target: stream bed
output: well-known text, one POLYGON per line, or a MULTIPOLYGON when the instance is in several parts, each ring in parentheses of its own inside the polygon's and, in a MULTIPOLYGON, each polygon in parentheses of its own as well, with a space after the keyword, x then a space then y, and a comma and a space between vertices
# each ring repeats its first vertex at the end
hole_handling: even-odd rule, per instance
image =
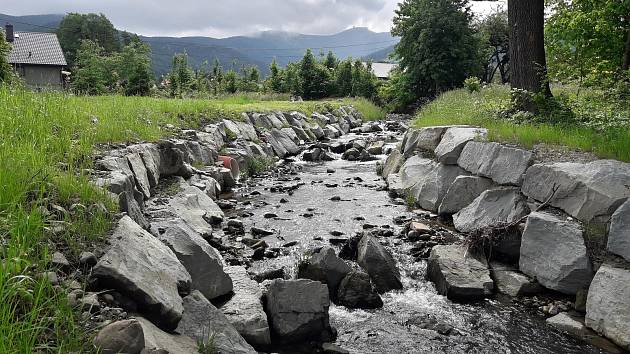
POLYGON ((396 225, 393 218, 403 215, 414 216, 407 206, 390 198, 383 182, 376 173, 376 162, 348 162, 340 159, 323 163, 304 163, 297 159, 291 166, 295 172, 254 179, 237 191, 238 207, 230 213, 241 217, 247 230, 253 227, 274 231, 274 235, 263 238, 270 248, 280 248, 280 257, 253 262, 250 272, 283 268, 288 276, 294 276, 296 265, 304 252, 317 246, 330 245, 329 239, 349 237, 367 225, 390 228, 394 236, 378 238, 393 254, 403 277, 404 290, 383 294, 384 307, 377 310, 349 310, 342 306, 330 305, 330 324, 338 331, 336 345, 353 353, 604 353, 599 349, 568 336, 547 325, 543 316, 532 309, 499 295, 480 302, 465 304, 454 303, 437 293, 432 283, 425 279, 427 263, 423 260, 418 261, 409 253, 413 244, 404 242, 398 236, 402 226, 396 225), (437 328, 425 329, 427 322, 441 324, 437 328))

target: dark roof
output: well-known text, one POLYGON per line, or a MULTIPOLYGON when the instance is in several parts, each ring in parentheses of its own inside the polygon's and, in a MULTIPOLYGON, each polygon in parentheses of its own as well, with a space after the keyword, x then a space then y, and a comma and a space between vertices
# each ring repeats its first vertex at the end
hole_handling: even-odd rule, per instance
POLYGON ((63 66, 67 65, 65 58, 56 34, 52 33, 28 32, 15 32, 15 38, 12 44, 12 49, 8 56, 9 63, 14 64, 56 65, 63 66))

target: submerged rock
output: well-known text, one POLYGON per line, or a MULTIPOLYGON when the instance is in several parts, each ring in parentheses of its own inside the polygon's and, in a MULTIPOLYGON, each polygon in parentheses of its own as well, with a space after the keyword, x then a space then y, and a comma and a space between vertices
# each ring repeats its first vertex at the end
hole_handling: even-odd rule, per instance
POLYGON ((542 288, 536 281, 519 272, 513 267, 496 262, 491 262, 491 275, 495 282, 496 288, 499 292, 506 294, 513 297, 533 295, 541 292, 542 288))
POLYGON ((483 298, 489 296, 493 293, 494 285, 489 272, 487 262, 483 259, 478 259, 469 252, 465 246, 459 245, 437 245, 432 250, 428 262, 427 277, 434 282, 438 293, 452 300, 459 301, 471 300, 483 298))
POLYGON ((335 338, 334 330, 330 327, 328 311, 330 303, 327 286, 321 282, 303 279, 289 281, 277 279, 271 282, 266 297, 266 310, 275 338, 282 343, 301 343, 307 341, 327 342, 335 338))
POLYGON ((381 308, 383 305, 383 301, 371 283, 369 274, 358 271, 352 271, 345 276, 341 282, 337 293, 336 302, 340 305, 353 309, 370 309, 381 308))
POLYGON ((334 300, 340 283, 347 274, 351 272, 352 268, 336 255, 334 249, 326 246, 314 251, 308 259, 300 267, 298 271, 298 278, 315 280, 327 284, 331 298, 334 300))
POLYGON ((98 280, 98 284, 101 288, 114 289, 131 298, 137 303, 139 310, 160 327, 169 330, 174 329, 181 318, 183 311, 182 300, 179 294, 186 294, 190 291, 191 283, 191 277, 178 260, 176 256, 169 248, 139 226, 128 217, 123 217, 119 222, 111 237, 112 246, 92 270, 92 277, 98 280))
POLYGON ((357 262, 369 275, 379 293, 385 293, 389 291, 403 288, 400 273, 390 252, 385 249, 378 241, 377 239, 367 234, 360 239, 357 250, 357 262))
POLYGON ((587 287, 592 278, 592 268, 589 260, 580 225, 576 222, 564 220, 552 214, 541 212, 534 212, 528 217, 521 243, 521 252, 519 267, 522 272, 537 279, 539 283, 548 288, 568 294, 575 295, 579 290, 587 287))

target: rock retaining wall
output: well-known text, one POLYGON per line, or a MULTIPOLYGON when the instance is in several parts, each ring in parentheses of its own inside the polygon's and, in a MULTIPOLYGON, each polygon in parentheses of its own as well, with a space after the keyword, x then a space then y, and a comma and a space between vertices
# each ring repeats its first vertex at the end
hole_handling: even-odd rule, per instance
MULTIPOLYGON (((586 309, 586 325, 625 349, 630 351, 630 332, 628 326, 630 315, 630 296, 618 296, 627 293, 630 274, 630 190, 630 164, 612 160, 600 160, 587 163, 535 163, 534 154, 530 151, 486 141, 487 131, 482 128, 457 126, 449 127, 440 126, 409 130, 396 150, 391 153, 380 169, 392 192, 412 199, 417 206, 445 215, 453 215, 454 228, 463 233, 496 232, 507 226, 521 225, 523 232, 520 242, 520 271, 536 279, 547 288, 572 295, 588 288, 588 305, 586 309), (592 250, 605 255, 595 261, 590 258, 585 239, 594 224, 602 232, 591 234, 590 238, 608 239, 607 249, 592 250), (598 271, 592 263, 602 264, 598 271)), ((437 249, 432 253, 430 278, 437 282, 443 294, 454 295, 452 289, 457 289, 462 276, 453 277, 451 264, 457 257, 446 257, 448 251, 439 257, 437 249)), ((481 263, 472 268, 456 271, 482 272, 486 278, 487 264, 481 263)), ((479 285, 477 295, 487 295, 487 287, 479 285)), ((526 276, 512 273, 523 278, 523 282, 528 282, 526 276)))

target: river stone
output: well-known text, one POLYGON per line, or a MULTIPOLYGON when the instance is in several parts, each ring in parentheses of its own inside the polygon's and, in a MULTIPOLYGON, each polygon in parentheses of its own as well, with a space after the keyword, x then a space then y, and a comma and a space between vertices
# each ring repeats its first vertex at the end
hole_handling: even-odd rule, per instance
POLYGON ((123 320, 112 323, 100 330, 94 340, 94 346, 98 349, 100 353, 107 354, 125 353, 134 354, 138 354, 144 349, 145 343, 143 330, 141 324, 134 318, 129 320, 123 320))
POLYGON ((483 177, 475 176, 458 176, 448 189, 438 209, 438 214, 452 214, 457 212, 469 205, 485 191, 493 188, 494 186, 492 180, 483 177))
POLYGON ((486 140, 485 139, 487 135, 487 130, 483 128, 467 127, 451 127, 446 130, 439 144, 434 151, 437 159, 440 163, 452 165, 457 164, 460 154, 467 143, 476 139, 486 140))
POLYGON ((232 325, 226 316, 211 303, 198 291, 194 291, 184 298, 184 314, 177 328, 177 332, 194 339, 198 343, 208 343, 211 338, 215 352, 222 353, 247 354, 255 354, 257 353, 252 346, 245 341, 245 340, 232 325))
POLYGON ((579 338, 589 334, 590 330, 585 326, 584 319, 580 318, 576 316, 573 316, 568 313, 562 312, 546 320, 547 324, 548 324, 562 331, 566 332, 579 338))
POLYGON ((383 154, 383 148, 385 144, 385 142, 383 141, 374 141, 376 142, 372 142, 367 148, 367 151, 372 155, 379 155, 383 154))
POLYGON ((445 296, 451 300, 460 301, 477 299, 486 297, 492 294, 494 286, 485 259, 478 259, 471 254, 465 246, 461 245, 439 245, 433 247, 428 261, 427 278, 434 282, 438 293, 445 296))
POLYGON ((361 239, 358 245, 357 262, 370 276, 376 288, 379 293, 385 293, 389 291, 403 288, 401 280, 401 276, 391 253, 380 244, 377 239, 366 233, 361 239))
POLYGON ((136 317, 136 320, 141 324, 144 335, 144 349, 141 353, 156 353, 199 354, 198 345, 194 339, 188 336, 168 333, 163 331, 146 319, 141 317, 136 317))
POLYGON ((325 134, 322 128, 322 127, 317 124, 309 124, 307 127, 312 133, 316 138, 316 140, 320 140, 325 137, 325 134))
POLYGON ((547 288, 571 295, 575 295, 579 290, 587 287, 592 278, 592 270, 580 225, 574 221, 569 221, 545 212, 535 212, 529 215, 521 241, 521 252, 519 267, 522 272, 537 279, 539 283, 547 288))
POLYGON ((179 295, 189 293, 191 285, 191 277, 178 260, 176 256, 169 248, 139 226, 130 218, 125 215, 119 222, 110 239, 112 245, 92 270, 92 277, 98 280, 99 287, 116 290, 134 300, 143 314, 159 326, 167 330, 173 330, 181 318, 183 310, 182 301, 179 295))
POLYGON ((219 252, 214 248, 196 232, 189 227, 183 220, 179 219, 155 223, 152 227, 156 236, 173 251, 179 260, 186 269, 190 275, 192 280, 192 288, 200 291, 204 296, 210 300, 220 296, 228 294, 232 291, 232 281, 228 275, 223 271, 223 260, 219 252))
POLYGON ((335 250, 329 246, 325 246, 320 249, 313 252, 307 261, 302 264, 298 272, 298 278, 309 279, 322 282, 328 286, 330 297, 334 300, 340 283, 346 275, 352 271, 351 267, 335 254, 335 250))
POLYGON ((461 232, 470 233, 480 231, 488 228, 499 227, 518 221, 530 212, 529 207, 517 188, 504 187, 485 191, 468 206, 453 216, 453 223, 456 229, 461 232))
POLYGON ((305 142, 309 142, 313 140, 311 135, 307 134, 306 131, 302 128, 298 126, 292 126, 291 129, 293 129, 294 133, 295 133, 299 140, 301 140, 305 142))
POLYGON ((474 174, 490 178, 498 184, 507 185, 521 185, 523 176, 533 160, 533 153, 529 151, 515 148, 506 147, 494 142, 482 142, 470 141, 464 148, 458 160, 458 165, 464 169, 474 174))
POLYGON ((392 173, 387 177, 386 182, 388 189, 390 193, 396 196, 402 196, 404 195, 404 191, 405 189, 401 179, 400 174, 396 173, 392 173))
POLYGON ((414 199, 417 205, 427 210, 433 211, 437 211, 450 186, 458 176, 465 175, 468 173, 457 166, 451 166, 438 163, 431 159, 427 159, 416 155, 407 160, 401 168, 399 172, 403 186, 414 199))
POLYGON ((492 278, 494 279, 496 287, 498 291, 513 297, 534 295, 539 293, 542 291, 542 287, 535 281, 523 274, 518 272, 516 269, 510 266, 496 262, 491 262, 490 265, 492 278))
POLYGON ((382 170, 381 175, 385 180, 391 173, 398 173, 404 161, 403 157, 401 153, 398 149, 394 149, 387 158, 384 164, 382 170))
POLYGON ((282 128, 281 131, 294 142, 294 144, 298 145, 300 141, 300 139, 296 133, 292 128, 282 128))
POLYGON ((587 301, 586 325, 608 338, 626 350, 630 350, 630 270, 608 264, 603 264, 597 272, 590 286, 587 301))
POLYGON ((558 189, 548 203, 585 222, 589 222, 597 217, 603 217, 604 221, 614 213, 616 209, 630 197, 630 188, 625 187, 630 184, 630 164, 612 160, 600 160, 588 163, 571 163, 539 164, 534 165, 527 170, 523 183, 522 190, 525 195, 541 202, 548 201, 555 185, 558 189))
POLYGON ((126 157, 135 177, 136 186, 143 195, 145 200, 150 198, 151 195, 150 190, 150 185, 148 177, 146 168, 142 159, 140 155, 135 153, 126 156, 126 157))
POLYGON ((269 286, 266 298, 266 311, 275 337, 279 342, 288 343, 298 343, 309 341, 327 342, 333 339, 334 333, 329 323, 329 309, 330 303, 327 285, 320 282, 306 279, 292 280, 274 279, 269 286))
POLYGON ((352 309, 372 309, 381 308, 383 305, 383 301, 371 283, 369 274, 359 271, 352 271, 346 275, 340 284, 336 299, 338 304, 352 309))
POLYGON ((223 220, 224 216, 223 212, 220 208, 211 198, 198 188, 189 186, 175 196, 169 203, 169 207, 174 214, 185 221, 187 225, 204 238, 209 238, 212 234, 212 227, 208 222, 214 220, 218 221, 223 220))
POLYGON ((630 262, 630 199, 617 209, 617 211, 612 215, 608 239, 607 250, 624 258, 625 260, 630 262))
POLYGON ((238 332, 248 343, 257 348, 265 348, 271 344, 270 331, 266 313, 264 312, 262 302, 262 292, 258 283, 250 278, 245 268, 238 266, 225 267, 226 272, 231 277, 234 285, 234 295, 224 304, 219 308, 238 332))
POLYGON ((418 151, 425 151, 434 152, 441 140, 444 133, 449 127, 447 126, 436 126, 432 127, 428 127, 419 129, 409 129, 406 136, 405 143, 403 147, 403 152, 405 157, 409 157, 413 155, 418 151))

